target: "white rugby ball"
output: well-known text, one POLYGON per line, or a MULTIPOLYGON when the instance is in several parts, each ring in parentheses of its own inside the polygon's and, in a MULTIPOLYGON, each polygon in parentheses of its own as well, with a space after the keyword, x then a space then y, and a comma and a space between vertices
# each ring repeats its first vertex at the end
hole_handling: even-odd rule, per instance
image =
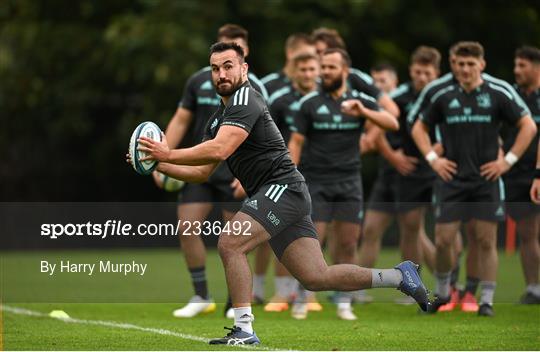
POLYGON ((184 181, 173 178, 161 173, 159 173, 160 179, 161 180, 163 189, 167 191, 168 192, 175 192, 180 190, 184 187, 185 183, 184 181))
POLYGON ((154 122, 147 121, 138 125, 132 135, 130 140, 129 151, 133 168, 138 173, 142 175, 149 175, 157 166, 158 162, 154 160, 141 161, 138 159, 146 157, 146 153, 139 151, 138 148, 139 144, 138 139, 143 136, 157 141, 161 141, 161 135, 162 131, 160 129, 154 122))

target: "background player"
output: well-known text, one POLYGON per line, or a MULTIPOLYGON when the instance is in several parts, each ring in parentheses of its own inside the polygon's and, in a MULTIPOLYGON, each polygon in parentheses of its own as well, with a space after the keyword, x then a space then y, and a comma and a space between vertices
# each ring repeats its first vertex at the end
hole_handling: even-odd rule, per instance
POLYGON ((504 173, 518 160, 536 133, 536 128, 528 112, 519 106, 511 95, 503 89, 483 80, 481 74, 485 66, 483 47, 477 42, 460 42, 456 47, 456 78, 458 82, 439 92, 433 97, 429 108, 414 125, 412 135, 418 147, 439 177, 435 185, 436 205, 436 212, 437 281, 436 292, 438 296, 430 309, 434 312, 450 300, 450 278, 451 270, 454 265, 453 247, 461 222, 467 220, 471 217, 475 218, 475 234, 479 242, 479 255, 481 263, 481 286, 482 290, 479 315, 493 316, 493 297, 496 285, 497 259, 496 241, 497 223, 504 215, 500 177, 504 173), (500 155, 498 142, 499 126, 502 121, 507 121, 518 126, 519 130, 516 142, 504 158, 500 155), (441 127, 444 156, 440 157, 433 151, 428 131, 438 123, 441 127))
MULTIPOLYGON (((540 132, 537 132, 536 136, 523 155, 504 177, 506 189, 507 212, 516 222, 516 229, 520 239, 520 249, 523 271, 527 285, 526 291, 519 301, 524 304, 540 304, 540 286, 539 281, 540 259, 540 206, 534 204, 529 196, 535 172, 540 132)), ((525 46, 516 50, 514 62, 514 72, 516 84, 516 89, 527 105, 538 128, 540 130, 540 52, 538 48, 525 46)), ((508 152, 514 143, 518 132, 515 128, 511 128, 504 137, 504 151, 508 152)))

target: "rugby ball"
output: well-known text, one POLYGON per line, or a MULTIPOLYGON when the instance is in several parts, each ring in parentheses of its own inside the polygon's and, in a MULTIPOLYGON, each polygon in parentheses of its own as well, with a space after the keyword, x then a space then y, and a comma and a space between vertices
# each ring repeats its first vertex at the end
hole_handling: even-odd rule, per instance
POLYGON ((180 190, 184 187, 185 183, 186 182, 173 178, 172 178, 162 173, 159 173, 160 181, 161 179, 163 189, 168 192, 175 192, 180 190))
POLYGON ((141 161, 138 159, 145 157, 146 153, 139 151, 138 148, 139 144, 138 139, 143 136, 157 141, 161 141, 161 134, 162 132, 158 126, 153 122, 147 121, 139 124, 133 133, 130 140, 129 151, 133 168, 138 173, 142 175, 149 175, 157 166, 158 162, 154 160, 141 161))

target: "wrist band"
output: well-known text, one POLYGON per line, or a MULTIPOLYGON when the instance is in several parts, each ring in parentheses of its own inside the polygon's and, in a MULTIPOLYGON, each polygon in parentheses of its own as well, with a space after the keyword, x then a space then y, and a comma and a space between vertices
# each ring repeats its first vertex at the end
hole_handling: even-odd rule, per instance
POLYGON ((535 179, 540 179, 540 168, 536 168, 534 176, 535 179))
POLYGON ((426 154, 425 158, 429 164, 434 163, 432 162, 439 158, 438 157, 437 153, 435 151, 431 150, 428 154, 426 154))
POLYGON ((513 153, 511 152, 509 152, 505 155, 504 160, 511 166, 512 166, 518 161, 518 157, 513 153))

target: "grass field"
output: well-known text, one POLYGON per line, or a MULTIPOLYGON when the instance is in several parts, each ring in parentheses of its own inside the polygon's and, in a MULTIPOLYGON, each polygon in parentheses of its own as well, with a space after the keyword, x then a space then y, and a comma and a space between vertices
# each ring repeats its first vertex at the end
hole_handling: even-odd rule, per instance
MULTIPOLYGON (((211 294, 219 304, 217 312, 187 320, 172 318, 171 311, 188 300, 192 293, 185 265, 177 251, 170 249, 144 250, 2 252, 1 270, 2 276, 1 294, 3 303, 2 318, 2 347, 6 350, 187 350, 240 349, 232 347, 215 348, 207 344, 207 339, 223 335, 225 331, 221 327, 233 325, 221 313, 226 294, 221 264, 215 251, 209 253, 207 268, 211 294), (144 276, 103 273, 91 275, 67 273, 51 275, 39 272, 41 261, 70 260, 74 262, 95 262, 100 259, 121 262, 134 261, 148 263, 148 270, 144 276), (64 321, 49 317, 48 312, 59 309, 67 312, 72 318, 64 321)), ((376 303, 354 307, 359 319, 354 322, 339 321, 335 314, 335 306, 326 302, 327 293, 319 293, 319 298, 325 307, 324 312, 312 313, 305 322, 290 319, 289 313, 264 313, 261 306, 253 308, 256 319, 254 326, 263 343, 258 349, 329 350, 540 350, 540 307, 519 306, 515 304, 524 288, 518 256, 500 254, 500 261, 494 318, 482 318, 458 311, 430 316, 418 314, 416 306, 397 306, 392 300, 401 295, 393 289, 380 289, 369 292, 376 298, 376 303)), ((378 266, 390 266, 400 260, 397 251, 383 251, 378 266)), ((432 288, 433 280, 427 271, 424 275, 428 285, 432 288)), ((273 281, 268 277, 267 296, 271 295, 273 281)))

